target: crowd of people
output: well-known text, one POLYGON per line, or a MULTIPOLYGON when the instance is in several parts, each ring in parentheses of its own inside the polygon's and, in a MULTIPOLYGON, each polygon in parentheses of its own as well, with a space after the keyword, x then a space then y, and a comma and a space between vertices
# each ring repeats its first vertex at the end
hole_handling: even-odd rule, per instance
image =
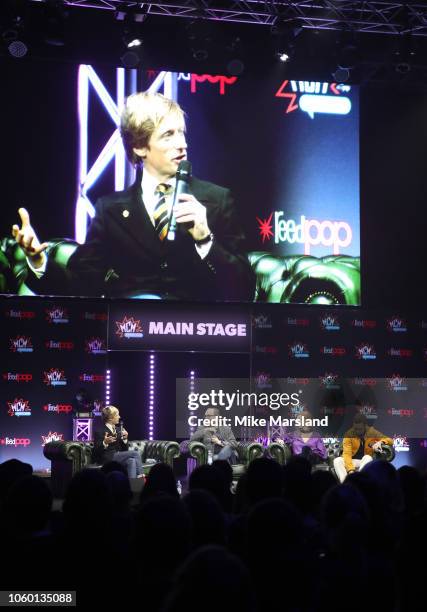
POLYGON ((52 508, 52 495, 46 480, 32 474, 32 467, 15 459, 0 464, 0 497, 2 556, 1 590, 77 590, 77 605, 88 603, 101 606, 137 605, 140 610, 169 612, 196 607, 207 611, 227 610, 258 611, 272 609, 299 611, 374 608, 397 611, 420 609, 425 565, 418 554, 426 545, 426 477, 408 465, 397 469, 389 462, 374 460, 340 484, 330 471, 314 471, 307 457, 295 455, 284 467, 268 457, 253 460, 239 480, 235 494, 231 494, 232 466, 222 459, 194 469, 180 497, 172 468, 162 463, 154 464, 140 493, 132 492, 125 464, 109 460, 100 470, 86 469, 74 475, 61 506, 52 508))

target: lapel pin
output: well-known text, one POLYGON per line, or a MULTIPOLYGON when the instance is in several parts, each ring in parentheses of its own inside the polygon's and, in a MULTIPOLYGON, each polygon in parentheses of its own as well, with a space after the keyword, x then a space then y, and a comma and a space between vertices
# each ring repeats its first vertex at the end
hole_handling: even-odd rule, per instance
POLYGON ((128 218, 130 214, 128 210, 126 209, 122 211, 122 215, 124 218, 128 218))

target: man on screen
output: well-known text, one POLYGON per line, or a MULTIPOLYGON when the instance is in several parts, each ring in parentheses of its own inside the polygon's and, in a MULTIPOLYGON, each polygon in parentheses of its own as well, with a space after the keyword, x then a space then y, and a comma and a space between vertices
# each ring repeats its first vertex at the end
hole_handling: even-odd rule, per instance
POLYGON ((60 265, 46 251, 48 244, 39 242, 26 209, 19 209, 21 227, 13 225, 12 234, 26 254, 30 272, 27 282, 36 293, 75 295, 99 295, 133 297, 158 297, 168 299, 251 300, 254 294, 254 277, 243 250, 244 236, 241 224, 237 218, 229 190, 193 177, 189 179, 189 193, 180 193, 173 208, 176 225, 175 239, 171 240, 170 226, 178 165, 187 158, 184 113, 178 104, 160 94, 144 92, 129 96, 121 117, 121 133, 128 159, 138 168, 135 184, 126 190, 100 198, 96 205, 96 214, 90 226, 85 244, 78 246, 65 267, 60 265))

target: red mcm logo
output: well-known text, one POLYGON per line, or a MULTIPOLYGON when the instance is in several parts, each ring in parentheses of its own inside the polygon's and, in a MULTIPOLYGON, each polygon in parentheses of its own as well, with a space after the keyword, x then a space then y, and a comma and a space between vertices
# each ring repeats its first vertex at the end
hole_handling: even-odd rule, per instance
POLYGON ((117 330, 115 334, 121 338, 126 337, 126 338, 137 337, 143 337, 143 332, 140 320, 125 316, 122 321, 116 321, 117 330))
POLYGON ((273 213, 266 219, 260 219, 257 215, 256 219, 259 225, 259 231, 262 238, 263 243, 268 240, 273 236, 272 225, 272 221, 273 213))
POLYGON ((406 379, 398 374, 394 374, 388 379, 387 383, 390 390, 395 391, 405 391, 407 390, 406 379))
POLYGON ((64 371, 57 368, 52 368, 48 371, 43 373, 44 375, 43 382, 47 385, 53 386, 57 386, 61 385, 62 386, 67 384, 67 380, 66 380, 64 371))
POLYGON ((62 433, 52 432, 50 430, 46 436, 41 435, 42 441, 42 447, 44 447, 47 443, 55 441, 63 441, 64 439, 64 434, 62 433))
POLYGON ((14 352, 33 352, 33 346, 30 337, 22 336, 18 336, 15 338, 10 338, 10 350, 14 352))
POLYGON ((8 412, 9 416, 31 416, 31 410, 29 405, 29 401, 22 398, 16 398, 12 401, 7 403, 9 407, 8 412))

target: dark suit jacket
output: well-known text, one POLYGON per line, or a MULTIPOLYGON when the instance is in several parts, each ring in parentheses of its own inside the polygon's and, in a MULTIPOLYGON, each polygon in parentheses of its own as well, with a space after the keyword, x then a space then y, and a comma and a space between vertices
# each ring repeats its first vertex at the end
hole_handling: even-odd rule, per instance
POLYGON ((122 440, 118 440, 104 448, 103 441, 106 433, 112 435, 110 430, 105 424, 103 429, 95 432, 94 439, 94 445, 92 457, 95 462, 103 464, 113 460, 113 457, 116 452, 127 451, 129 446, 122 440))
POLYGON ((213 444, 212 441, 212 436, 214 435, 227 445, 234 449, 237 447, 237 442, 231 427, 227 426, 218 426, 214 434, 212 432, 213 428, 207 427, 200 427, 193 433, 190 439, 192 441, 201 441, 209 450, 213 450, 215 452, 220 450, 220 447, 213 444))
POLYGON ((255 279, 243 250, 244 234, 235 214, 233 203, 229 190, 193 177, 190 185, 192 194, 207 208, 208 225, 215 236, 209 254, 202 260, 196 250, 193 240, 186 230, 178 225, 175 241, 160 241, 155 231, 142 200, 141 177, 139 172, 135 184, 126 190, 100 198, 96 205, 96 215, 90 226, 85 244, 78 247, 69 260, 65 270, 50 259, 43 279, 31 281, 31 286, 37 293, 74 295, 130 297, 146 293, 156 294, 166 299, 232 300, 253 301, 255 279))

